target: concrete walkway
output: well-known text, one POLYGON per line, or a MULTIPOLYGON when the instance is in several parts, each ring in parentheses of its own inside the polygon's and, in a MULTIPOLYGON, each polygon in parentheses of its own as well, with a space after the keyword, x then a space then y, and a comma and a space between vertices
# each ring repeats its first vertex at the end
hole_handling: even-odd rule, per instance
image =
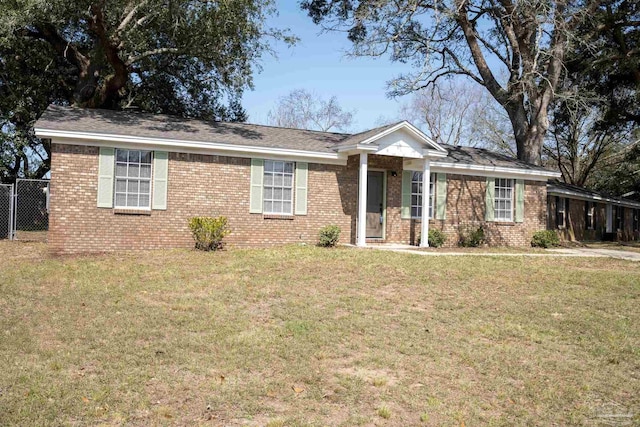
MULTIPOLYGON (((415 246, 396 244, 381 244, 377 245, 370 245, 364 248, 378 250, 405 253, 426 256, 471 256, 494 257, 587 257, 612 258, 640 262, 640 252, 627 251, 607 249, 571 248, 547 249, 544 253, 538 252, 534 253, 522 252, 506 252, 502 253, 498 252, 439 252, 424 250, 418 250, 415 246)), ((356 245, 345 245, 354 247, 356 245)))
POLYGON ((562 248, 560 249, 548 249, 549 252, 556 254, 575 256, 607 257, 640 262, 640 252, 629 251, 609 249, 579 248, 562 248))

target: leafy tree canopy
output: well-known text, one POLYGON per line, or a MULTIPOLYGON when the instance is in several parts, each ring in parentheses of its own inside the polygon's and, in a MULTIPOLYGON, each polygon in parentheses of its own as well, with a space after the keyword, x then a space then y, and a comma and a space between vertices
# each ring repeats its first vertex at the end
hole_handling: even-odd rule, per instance
POLYGON ((272 40, 296 41, 288 32, 265 27, 265 18, 274 11, 271 0, 238 0, 230 1, 182 0, 0 0, 0 179, 10 180, 18 176, 43 176, 49 169, 49 147, 34 137, 32 127, 34 121, 50 103, 67 104, 91 108, 119 109, 132 107, 148 111, 217 120, 246 120, 240 101, 243 90, 252 86, 252 75, 258 69, 260 57, 269 51, 272 40))
POLYGON ((549 125, 549 112, 562 87, 562 81, 567 53, 578 41, 575 36, 577 28, 583 24, 598 7, 600 2, 595 0, 564 0, 548 1, 526 0, 419 0, 410 2, 389 0, 303 0, 302 6, 316 23, 322 23, 327 29, 346 31, 353 44, 352 53, 357 56, 377 56, 388 55, 392 60, 413 65, 416 72, 400 76, 390 82, 390 95, 401 95, 434 85, 442 78, 463 75, 485 87, 506 112, 512 127, 519 159, 540 165, 543 144, 549 125))

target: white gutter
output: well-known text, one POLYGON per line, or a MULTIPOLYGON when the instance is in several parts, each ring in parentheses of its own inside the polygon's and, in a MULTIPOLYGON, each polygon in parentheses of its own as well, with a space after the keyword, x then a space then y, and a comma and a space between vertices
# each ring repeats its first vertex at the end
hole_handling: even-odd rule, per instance
POLYGON ((478 165, 470 164, 465 164, 445 162, 433 162, 432 166, 438 167, 444 169, 458 171, 456 170, 465 171, 470 171, 487 173, 508 174, 515 174, 527 176, 534 176, 550 178, 558 178, 562 175, 558 172, 536 169, 526 169, 514 168, 499 166, 478 165))
MULTIPOLYGON (((475 176, 480 176, 502 178, 520 178, 538 181, 547 181, 552 178, 556 178, 560 177, 560 173, 556 172, 536 169, 525 169, 494 166, 467 164, 462 164, 436 160, 431 162, 431 172, 439 172, 475 176)), ((421 171, 421 163, 410 160, 405 160, 403 169, 421 171)))

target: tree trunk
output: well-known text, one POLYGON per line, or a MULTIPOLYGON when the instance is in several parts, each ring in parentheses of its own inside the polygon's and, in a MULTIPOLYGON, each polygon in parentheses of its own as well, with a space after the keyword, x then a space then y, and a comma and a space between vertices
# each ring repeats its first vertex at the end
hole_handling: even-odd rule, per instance
POLYGON ((537 165, 541 165, 541 154, 542 148, 544 141, 545 133, 537 131, 538 132, 530 132, 524 142, 522 149, 518 149, 518 159, 531 164, 537 165))
MULTIPOLYGON (((539 113, 532 115, 529 120, 524 104, 520 98, 506 103, 501 103, 507 112, 513 129, 517 150, 517 158, 525 162, 535 165, 542 165, 541 154, 545 136, 549 126, 547 108, 546 106, 539 106, 537 110, 539 113)), ((540 104, 541 100, 537 99, 533 103, 540 104)))

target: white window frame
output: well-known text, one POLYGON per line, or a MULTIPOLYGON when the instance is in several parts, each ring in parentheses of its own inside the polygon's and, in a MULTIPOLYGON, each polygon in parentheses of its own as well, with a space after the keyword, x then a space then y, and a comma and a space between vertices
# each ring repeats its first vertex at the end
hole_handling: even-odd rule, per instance
POLYGON ((586 215, 589 220, 589 224, 585 224, 587 230, 594 230, 595 228, 595 203, 590 201, 586 201, 586 207, 587 211, 586 215))
POLYGON ((561 229, 567 228, 566 227, 567 222, 566 207, 566 198, 562 197, 558 197, 556 200, 557 205, 556 208, 556 228, 561 229), (561 224, 558 220, 559 214, 562 214, 562 222, 561 224))
MULTIPOLYGON (((411 190, 411 219, 422 219, 422 198, 423 172, 417 171, 412 171, 411 190), (418 192, 413 192, 414 184, 417 184, 418 192), (413 203, 415 197, 418 205, 413 203)), ((430 183, 429 187, 430 199, 428 217, 429 219, 433 219, 435 192, 435 186, 434 182, 436 177, 436 173, 430 173, 430 183)))
POLYGON ((263 214, 270 215, 274 215, 293 216, 294 208, 295 173, 296 163, 292 161, 276 160, 264 160, 263 181, 263 214), (290 211, 286 212, 284 209, 280 212, 273 210, 274 202, 281 203, 284 207, 284 203, 289 202, 290 207, 290 211), (278 189, 283 193, 287 190, 290 190, 291 198, 288 200, 283 197, 275 198, 275 194, 278 189), (267 175, 272 175, 272 184, 267 186, 267 175), (286 177, 291 176, 291 185, 285 185, 286 177), (275 183, 278 176, 282 178, 282 184, 278 185, 275 183), (287 164, 291 164, 291 172, 286 172, 287 164), (278 171, 277 165, 282 165, 282 172, 278 171), (271 190, 271 197, 267 198, 268 190, 271 190), (271 209, 267 210, 267 203, 271 203, 271 209), (268 171, 268 165, 273 165, 272 169, 268 171))
POLYGON ((615 210, 614 223, 614 227, 615 231, 624 231, 625 226, 624 221, 625 220, 624 216, 625 212, 624 211, 624 207, 620 206, 614 206, 615 210))
POLYGON ((496 222, 514 222, 514 206, 515 180, 508 178, 495 178, 494 195, 494 218, 496 222), (500 208, 500 203, 502 202, 509 207, 500 208), (505 195, 501 196, 501 191, 504 191, 505 195), (500 215, 500 213, 504 213, 506 215, 500 215))
POLYGON ((114 157, 114 163, 113 198, 113 203, 114 209, 143 210, 151 210, 153 187, 153 165, 154 153, 152 150, 126 149, 117 148, 114 157), (148 206, 125 206, 118 205, 117 194, 124 194, 126 199, 129 194, 128 189, 130 180, 138 181, 138 192, 134 194, 138 194, 138 202, 140 195, 144 194, 139 191, 140 183, 144 181, 149 183, 148 200, 148 206), (128 177, 128 166, 132 164, 140 166, 143 165, 147 165, 147 163, 137 162, 129 162, 129 153, 135 151, 140 152, 140 159, 142 159, 142 153, 148 152, 150 155, 150 160, 148 164, 150 170, 149 177, 128 177), (118 175, 118 164, 127 164, 127 176, 118 175), (117 191, 117 185, 119 180, 125 180, 126 186, 125 192, 117 191), (127 162, 118 161, 118 152, 127 152, 127 162))

